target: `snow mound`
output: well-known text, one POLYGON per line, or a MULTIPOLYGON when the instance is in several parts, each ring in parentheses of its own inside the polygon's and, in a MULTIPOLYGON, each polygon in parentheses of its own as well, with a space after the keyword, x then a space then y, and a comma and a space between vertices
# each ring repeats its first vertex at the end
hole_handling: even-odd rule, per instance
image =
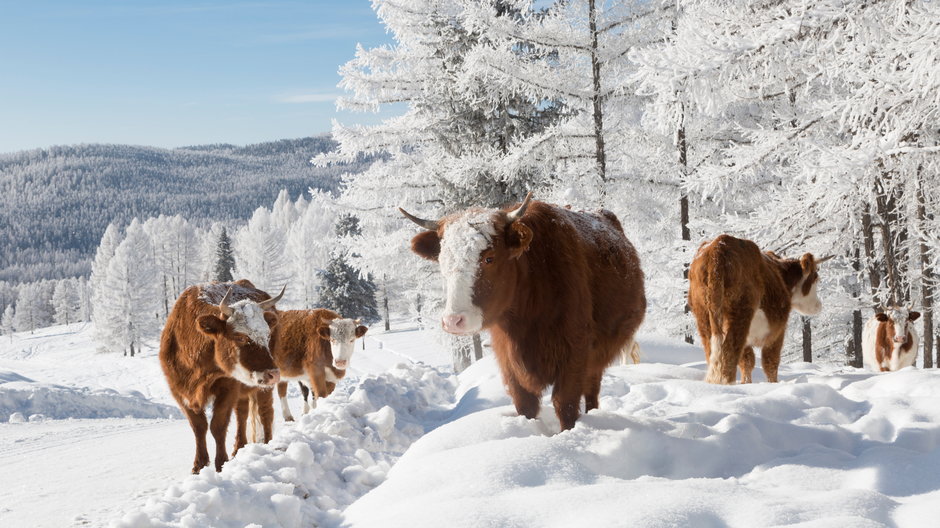
POLYGON ((340 521, 341 510, 384 481, 390 468, 413 442, 426 433, 428 424, 439 423, 444 416, 443 406, 452 405, 455 386, 450 377, 426 366, 402 364, 379 376, 364 378, 350 394, 336 392, 297 422, 279 428, 270 444, 249 444, 224 466, 220 474, 209 468, 169 488, 161 498, 150 499, 145 506, 112 523, 116 527, 185 526, 241 527, 253 525, 287 527, 336 525, 340 521))
POLYGON ((40 416, 46 419, 131 417, 136 418, 181 418, 179 411, 174 407, 150 401, 137 391, 118 392, 112 389, 103 389, 77 388, 51 384, 37 383, 12 371, 0 371, 0 421, 18 422, 18 416, 40 416))
POLYGON ((574 429, 561 433, 548 397, 537 420, 522 419, 496 390, 499 374, 493 358, 486 358, 462 375, 453 419, 416 441, 390 472, 387 481, 344 511, 343 527, 467 527, 490 526, 539 527, 598 526, 730 526, 753 527, 801 524, 816 526, 929 526, 932 508, 940 496, 940 372, 909 369, 886 375, 873 375, 850 369, 846 372, 824 372, 814 365, 800 364, 783 370, 784 383, 720 386, 703 383, 701 366, 654 364, 610 368, 603 382, 600 408, 582 417, 574 429), (487 399, 496 406, 486 409, 487 399))

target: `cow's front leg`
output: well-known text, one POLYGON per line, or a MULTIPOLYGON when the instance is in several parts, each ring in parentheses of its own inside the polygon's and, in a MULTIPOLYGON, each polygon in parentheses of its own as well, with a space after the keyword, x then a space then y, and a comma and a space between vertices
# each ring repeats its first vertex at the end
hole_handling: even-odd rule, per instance
POLYGON ((255 395, 258 407, 258 417, 261 422, 263 433, 263 442, 268 444, 273 436, 273 417, 274 413, 273 406, 273 390, 263 389, 259 389, 255 395))
POLYGON ((233 458, 236 455, 239 449, 247 444, 247 421, 249 413, 249 401, 247 397, 240 397, 235 406, 236 428, 236 435, 234 447, 232 453, 233 458))
POLYGON ((204 410, 197 412, 186 406, 182 405, 180 406, 186 415, 194 434, 196 446, 196 451, 192 471, 193 474, 197 474, 202 468, 208 465, 209 459, 206 442, 206 435, 208 428, 208 422, 204 410))
POLYGON ((236 388, 218 395, 213 407, 213 416, 209 427, 216 444, 215 469, 220 472, 223 464, 229 459, 225 447, 226 435, 231 416, 239 395, 239 390, 236 388))
POLYGON ((580 414, 580 403, 582 390, 577 376, 566 373, 563 373, 555 382, 552 395, 552 399, 556 414, 560 422, 562 431, 573 428, 580 414))

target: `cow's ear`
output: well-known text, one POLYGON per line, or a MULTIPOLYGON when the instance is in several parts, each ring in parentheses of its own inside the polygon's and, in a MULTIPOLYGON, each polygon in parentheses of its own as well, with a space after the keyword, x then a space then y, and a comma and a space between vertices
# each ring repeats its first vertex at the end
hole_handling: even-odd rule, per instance
POLYGON ((806 253, 801 257, 800 262, 802 270, 804 276, 808 275, 816 271, 816 268, 814 256, 810 253, 806 253))
POLYGON ((364 335, 365 335, 368 329, 367 327, 361 325, 356 327, 355 332, 356 338, 360 338, 364 335))
POLYGON ((887 322, 889 319, 888 315, 884 313, 878 313, 874 315, 876 319, 881 322, 887 322))
POLYGON ((275 312, 265 310, 263 316, 269 327, 273 329, 277 324, 279 319, 275 312))
POLYGON ((525 224, 520 221, 515 221, 509 227, 507 235, 507 241, 509 249, 510 258, 518 258, 528 249, 533 237, 533 231, 525 224))
POLYGON ((920 316, 921 315, 919 312, 913 311, 909 313, 908 319, 909 321, 913 321, 917 320, 920 316))
POLYGON ((420 256, 428 260, 437 261, 441 250, 440 239, 436 231, 424 231, 413 237, 411 243, 412 250, 420 256))
POLYGON ((329 340, 331 336, 330 333, 330 329, 328 325, 323 325, 318 327, 317 332, 320 338, 327 340, 329 340))
POLYGON ((221 334, 225 332, 226 326, 226 322, 217 316, 211 315, 204 315, 197 318, 197 328, 203 333, 208 335, 221 334))

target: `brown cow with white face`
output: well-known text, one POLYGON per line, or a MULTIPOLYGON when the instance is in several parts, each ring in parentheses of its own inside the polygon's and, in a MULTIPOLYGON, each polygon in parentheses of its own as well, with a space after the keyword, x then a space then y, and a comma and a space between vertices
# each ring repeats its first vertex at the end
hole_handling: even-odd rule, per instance
POLYGON ((696 320, 708 364, 707 382, 733 384, 736 379, 736 368, 741 367, 743 383, 750 383, 755 360, 753 347, 761 348, 763 369, 768 381, 775 383, 788 319, 791 308, 804 315, 817 315, 823 308, 817 294, 818 275, 816 266, 832 257, 817 260, 808 252, 799 259, 785 259, 771 252, 762 252, 754 242, 721 234, 717 239, 702 244, 690 265, 688 302, 696 320))
POLYGON ((356 320, 343 318, 335 312, 326 309, 290 310, 279 312, 279 321, 276 331, 276 344, 273 349, 275 361, 280 370, 282 379, 277 388, 285 421, 293 421, 286 397, 288 381, 296 380, 301 383, 305 403, 304 414, 316 406, 316 398, 324 398, 332 392, 337 382, 344 377, 355 348, 355 340, 365 335, 368 329, 356 320), (304 385, 312 387, 313 397, 308 399, 309 391, 303 391, 304 385))
POLYGON ((865 325, 862 343, 864 363, 866 367, 877 372, 895 371, 915 364, 918 348, 918 335, 912 323, 920 317, 920 313, 904 307, 893 307, 884 312, 876 313, 865 325))
POLYGON ((506 210, 472 209, 453 214, 438 221, 423 220, 401 210, 404 215, 428 230, 412 238, 412 250, 422 257, 439 262, 445 282, 446 303, 442 319, 443 329, 453 334, 468 335, 488 328, 505 383, 519 414, 531 419, 539 415, 542 390, 553 384, 552 402, 563 430, 572 428, 580 414, 580 398, 584 397, 587 412, 598 407, 601 378, 606 367, 625 349, 632 352, 634 334, 644 318, 646 303, 640 261, 615 215, 605 209, 594 213, 578 212, 531 199, 530 193, 521 205, 506 210))
MULTIPOLYGON (((196 454, 192 470, 194 474, 209 463, 205 437, 208 428, 216 441, 215 467, 218 472, 228 458, 225 451, 225 436, 234 407, 238 416, 235 451, 245 444, 245 423, 251 395, 258 396, 257 389, 265 389, 262 398, 271 399, 271 389, 279 382, 279 373, 269 350, 271 331, 278 321, 274 306, 284 293, 273 299, 266 293, 255 288, 249 281, 243 280, 233 283, 215 283, 189 287, 181 294, 169 316, 161 336, 159 358, 171 392, 189 421, 195 435, 196 454), (207 422, 205 410, 211 404, 213 408, 211 424, 207 422)), ((266 429, 266 440, 270 439, 270 419, 266 429)))

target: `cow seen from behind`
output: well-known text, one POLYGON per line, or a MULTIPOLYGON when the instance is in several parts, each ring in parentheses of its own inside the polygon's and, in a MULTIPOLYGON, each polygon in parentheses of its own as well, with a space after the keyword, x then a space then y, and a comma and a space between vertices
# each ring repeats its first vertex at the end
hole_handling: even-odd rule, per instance
MULTIPOLYGON (((215 468, 218 472, 228 459, 225 449, 226 432, 234 409, 238 418, 235 452, 246 443, 245 423, 251 397, 271 400, 271 389, 279 382, 279 373, 269 349, 272 328, 276 326, 278 318, 274 310, 275 303, 283 296, 283 291, 275 298, 256 288, 247 279, 231 283, 214 283, 189 287, 178 298, 168 318, 160 339, 160 362, 171 392, 190 424, 195 436, 196 450, 192 471, 196 473, 209 463, 205 432, 210 431, 216 443, 215 468), (212 406, 211 424, 207 419, 206 409, 212 406)), ((270 420, 267 421, 265 440, 270 439, 270 420)))
POLYGON ((455 213, 436 221, 420 219, 401 209, 402 214, 427 230, 412 238, 411 249, 420 256, 438 262, 444 279, 446 303, 441 321, 444 331, 465 336, 488 328, 504 381, 518 413, 531 419, 539 414, 543 389, 553 384, 552 401, 563 431, 573 427, 580 414, 580 403, 583 396, 586 412, 597 408, 602 375, 606 367, 624 350, 634 352, 633 338, 645 315, 646 301, 639 258, 615 215, 609 211, 579 212, 531 199, 531 192, 521 204, 501 210, 475 208, 455 213))
POLYGON ((816 315, 823 309, 817 293, 819 264, 831 258, 816 259, 808 252, 799 259, 782 258, 772 252, 762 252, 754 242, 723 234, 702 244, 690 265, 688 301, 695 318, 702 341, 708 366, 706 381, 711 383, 734 384, 739 366, 742 372, 742 383, 751 383, 751 373, 756 362, 753 347, 760 347, 762 367, 768 381, 776 382, 787 323, 791 308, 804 315, 816 315))
POLYGON ((273 350, 275 362, 280 369, 281 379, 278 390, 283 416, 286 421, 294 420, 287 402, 287 382, 295 380, 310 387, 310 391, 304 391, 304 413, 315 407, 317 398, 324 398, 332 392, 337 382, 344 377, 355 348, 355 340, 364 336, 368 329, 355 320, 343 318, 335 312, 325 309, 281 311, 273 350))
POLYGON ((920 313, 904 307, 895 306, 885 311, 876 313, 865 325, 863 333, 862 345, 864 365, 875 372, 895 371, 915 364, 919 340, 917 332, 912 323, 920 317, 920 313))

